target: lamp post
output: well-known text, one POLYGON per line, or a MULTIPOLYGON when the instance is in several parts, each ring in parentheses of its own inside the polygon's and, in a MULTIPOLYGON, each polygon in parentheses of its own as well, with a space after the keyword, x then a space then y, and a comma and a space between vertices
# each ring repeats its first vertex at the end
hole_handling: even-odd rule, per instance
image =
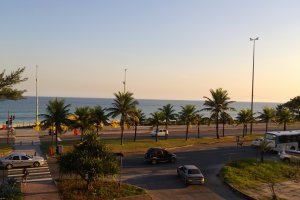
POLYGON ((127 69, 125 67, 125 75, 123 83, 124 85, 124 94, 126 90, 126 73, 127 69))
MULTIPOLYGON (((259 37, 255 37, 257 38, 250 38, 250 41, 253 41, 253 61, 252 76, 252 86, 251 101, 251 116, 253 119, 253 102, 254 86, 254 66, 255 50, 255 41, 259 39, 259 37)), ((253 124, 253 122, 251 118, 250 129, 250 134, 252 134, 253 124)))
POLYGON ((38 108, 39 104, 38 99, 38 76, 37 78, 38 74, 38 67, 36 64, 36 126, 38 126, 39 120, 39 112, 38 108))

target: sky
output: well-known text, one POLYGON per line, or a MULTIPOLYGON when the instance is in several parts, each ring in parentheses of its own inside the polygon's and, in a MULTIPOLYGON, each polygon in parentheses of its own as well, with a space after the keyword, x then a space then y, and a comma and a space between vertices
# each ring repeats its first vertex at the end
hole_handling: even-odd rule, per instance
POLYGON ((24 1, 12 0, 0 0, 0 70, 6 70, 7 74, 25 65, 24 77, 28 77, 27 81, 17 85, 17 89, 27 89, 26 96, 35 96, 35 75, 38 70, 38 96, 114 98, 114 93, 124 90, 125 68, 126 70, 126 91, 131 91, 136 99, 156 99, 203 100, 203 96, 210 96, 210 89, 222 88, 228 91, 229 97, 235 101, 251 101, 253 54, 253 43, 248 38, 260 37, 255 43, 254 102, 285 102, 299 94, 300 88, 300 0, 255 0, 251 1, 233 0, 114 0, 107 1, 95 0, 56 0, 50 1, 28 0, 24 1))

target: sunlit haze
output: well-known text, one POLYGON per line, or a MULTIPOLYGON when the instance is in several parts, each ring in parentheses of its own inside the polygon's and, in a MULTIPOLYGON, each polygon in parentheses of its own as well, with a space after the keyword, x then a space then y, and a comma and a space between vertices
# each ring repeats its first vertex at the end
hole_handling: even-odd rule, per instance
POLYGON ((24 76, 30 79, 18 85, 18 89, 27 89, 26 96, 35 96, 35 85, 36 65, 38 65, 38 92, 40 96, 112 98, 115 92, 122 91, 126 68, 126 90, 134 93, 136 99, 162 99, 203 100, 203 96, 210 96, 209 90, 221 87, 227 90, 232 100, 239 101, 251 101, 251 89, 253 45, 249 38, 259 37, 255 44, 255 68, 254 101, 267 102, 285 102, 299 94, 300 88, 300 1, 296 0, 281 1, 277 0, 253 1, 225 0, 163 0, 142 1, 138 0, 84 1, 67 0, 61 1, 21 1, 12 0, 0 2, 0 69, 9 73, 25 65, 26 69, 24 76))

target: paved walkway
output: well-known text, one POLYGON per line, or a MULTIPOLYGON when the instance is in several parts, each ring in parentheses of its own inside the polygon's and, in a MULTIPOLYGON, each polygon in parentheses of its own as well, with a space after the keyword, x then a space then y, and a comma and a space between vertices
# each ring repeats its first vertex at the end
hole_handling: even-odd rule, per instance
MULTIPOLYGON (((35 179, 37 180, 31 179, 30 181, 30 173, 29 175, 29 179, 27 183, 22 185, 22 191, 25 197, 25 200, 58 200, 60 199, 58 190, 51 177, 51 181, 47 180, 39 181, 41 180, 35 179)), ((16 132, 16 136, 15 141, 14 148, 16 152, 24 152, 30 155, 42 155, 40 148, 40 141, 39 136, 37 132, 31 129, 22 129, 24 130, 17 129, 16 132)))

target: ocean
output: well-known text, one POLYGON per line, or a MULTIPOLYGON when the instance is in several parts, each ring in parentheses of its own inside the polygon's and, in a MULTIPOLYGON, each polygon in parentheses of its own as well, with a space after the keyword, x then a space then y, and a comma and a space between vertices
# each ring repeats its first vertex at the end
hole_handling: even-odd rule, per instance
MULTIPOLYGON (((0 123, 4 124, 7 120, 8 114, 15 116, 14 124, 33 124, 36 119, 36 97, 29 96, 24 99, 15 101, 11 100, 0 100, 0 123)), ((179 100, 164 100, 142 99, 137 99, 139 103, 138 108, 142 110, 146 117, 150 117, 150 113, 152 113, 156 111, 167 104, 171 104, 176 112, 177 113, 181 110, 181 106, 189 104, 195 105, 198 110, 203 109, 203 101, 179 100)), ((107 98, 86 98, 58 97, 58 99, 65 99, 65 104, 71 104, 70 112, 74 112, 76 107, 81 107, 86 106, 93 107, 99 105, 104 108, 110 107, 113 99, 107 98)), ((262 108, 266 106, 275 108, 280 103, 260 102, 253 102, 253 111, 254 113, 262 111, 262 108)), ((39 114, 46 114, 45 110, 47 105, 50 100, 54 99, 54 97, 39 97, 39 114)), ((250 108, 250 102, 234 102, 231 106, 235 108, 238 112, 232 112, 230 113, 232 117, 236 117, 239 110, 247 108, 250 108)), ((206 112, 202 112, 203 116, 207 116, 210 114, 206 112)))

